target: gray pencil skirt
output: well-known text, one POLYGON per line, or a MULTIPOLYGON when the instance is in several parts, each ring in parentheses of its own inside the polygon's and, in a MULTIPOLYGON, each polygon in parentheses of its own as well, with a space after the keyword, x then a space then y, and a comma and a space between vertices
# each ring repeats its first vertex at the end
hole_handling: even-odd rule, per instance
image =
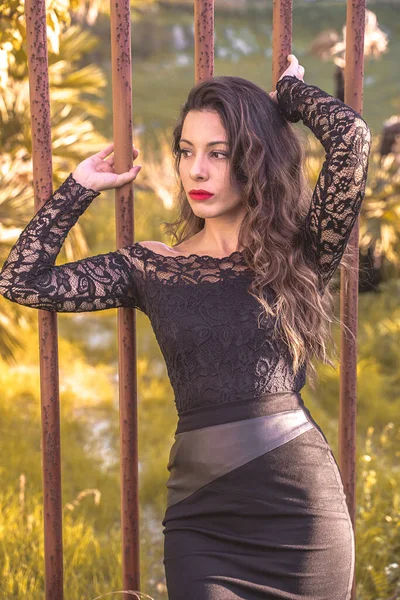
POLYGON ((349 600, 354 572, 355 550, 354 536, 339 469, 330 447, 322 431, 305 406, 300 393, 268 394, 265 398, 196 409, 180 415, 168 465, 169 473, 167 507, 163 521, 164 545, 164 563, 169 600, 349 600))

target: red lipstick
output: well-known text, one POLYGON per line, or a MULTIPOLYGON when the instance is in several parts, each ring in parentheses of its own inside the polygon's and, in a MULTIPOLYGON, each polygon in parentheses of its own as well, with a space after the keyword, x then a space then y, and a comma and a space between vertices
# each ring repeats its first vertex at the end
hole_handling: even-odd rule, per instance
POLYGON ((202 189, 193 189, 189 191, 189 196, 194 200, 206 200, 214 196, 214 194, 202 189))

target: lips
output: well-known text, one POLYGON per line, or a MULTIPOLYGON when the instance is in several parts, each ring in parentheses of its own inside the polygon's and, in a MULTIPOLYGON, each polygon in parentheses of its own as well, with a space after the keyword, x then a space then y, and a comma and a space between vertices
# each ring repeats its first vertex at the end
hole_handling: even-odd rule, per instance
POLYGON ((204 190, 190 190, 189 195, 192 199, 197 200, 205 200, 210 198, 214 196, 214 194, 207 192, 204 190))

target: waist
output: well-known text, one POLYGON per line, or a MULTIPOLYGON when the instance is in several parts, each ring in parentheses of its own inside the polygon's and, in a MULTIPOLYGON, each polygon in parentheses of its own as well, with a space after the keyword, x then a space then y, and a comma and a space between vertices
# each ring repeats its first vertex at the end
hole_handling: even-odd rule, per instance
POLYGON ((239 401, 204 406, 189 410, 179 414, 175 435, 185 432, 211 426, 279 413, 284 411, 302 408, 308 415, 309 412, 304 405, 300 392, 287 391, 289 392, 266 393, 258 397, 247 398, 239 401))

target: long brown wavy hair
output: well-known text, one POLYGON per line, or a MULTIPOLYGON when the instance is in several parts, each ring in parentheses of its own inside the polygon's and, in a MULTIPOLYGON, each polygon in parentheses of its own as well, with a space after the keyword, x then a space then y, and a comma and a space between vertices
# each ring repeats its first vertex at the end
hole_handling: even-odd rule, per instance
POLYGON ((276 317, 275 332, 289 348, 295 374, 305 364, 310 383, 314 388, 317 372, 311 361, 312 357, 334 366, 327 353, 328 342, 335 351, 330 324, 335 320, 333 296, 327 286, 323 292, 316 268, 306 256, 302 236, 302 226, 310 205, 312 192, 306 177, 304 135, 282 116, 278 106, 262 88, 243 78, 231 76, 219 76, 201 81, 191 89, 173 131, 172 149, 177 180, 180 187, 178 194, 179 215, 174 222, 164 223, 165 231, 172 235, 177 245, 203 229, 205 221, 194 214, 187 198, 179 176, 180 150, 179 143, 185 118, 190 110, 210 110, 218 113, 226 131, 230 150, 229 155, 231 181, 239 185, 242 201, 247 210, 239 231, 239 246, 245 247, 244 258, 255 274, 248 291, 263 305, 265 316, 276 317), (266 299, 264 289, 268 286, 274 290, 276 299, 272 307, 266 299))

